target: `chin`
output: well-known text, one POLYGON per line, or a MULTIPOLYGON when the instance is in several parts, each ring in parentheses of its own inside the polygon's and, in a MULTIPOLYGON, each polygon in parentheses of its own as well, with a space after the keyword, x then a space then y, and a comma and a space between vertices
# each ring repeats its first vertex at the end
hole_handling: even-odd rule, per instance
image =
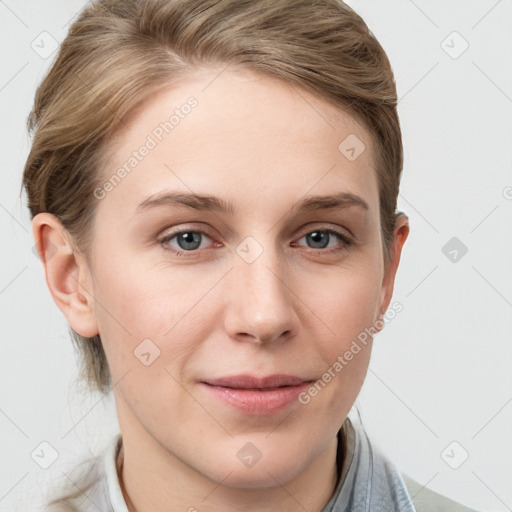
POLYGON ((215 458, 208 461, 208 468, 204 468, 204 473, 214 481, 221 482, 228 487, 237 488, 251 488, 258 489, 275 487, 280 484, 285 484, 297 476, 308 464, 306 447, 296 443, 293 448, 287 447, 280 443, 275 445, 268 441, 259 443, 255 440, 254 444, 245 440, 241 442, 236 441, 236 447, 222 450, 215 458))
POLYGON ((223 485, 234 488, 256 489, 271 488, 285 484, 294 478, 301 472, 302 468, 299 464, 299 461, 289 460, 270 460, 264 461, 262 459, 251 468, 231 466, 229 477, 224 480, 223 485))

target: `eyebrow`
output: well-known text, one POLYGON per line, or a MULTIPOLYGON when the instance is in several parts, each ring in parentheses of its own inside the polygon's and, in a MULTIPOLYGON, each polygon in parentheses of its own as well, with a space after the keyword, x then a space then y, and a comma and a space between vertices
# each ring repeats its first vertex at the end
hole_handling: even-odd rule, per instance
MULTIPOLYGON (((206 195, 190 193, 174 192, 164 192, 151 195, 136 207, 137 214, 158 207, 169 207, 173 206, 184 207, 204 211, 213 211, 226 214, 233 214, 235 210, 233 203, 211 195, 206 195)), ((369 204, 361 197, 348 192, 341 192, 335 194, 310 196, 292 207, 292 212, 307 212, 324 210, 343 209, 354 206, 369 211, 369 204)))

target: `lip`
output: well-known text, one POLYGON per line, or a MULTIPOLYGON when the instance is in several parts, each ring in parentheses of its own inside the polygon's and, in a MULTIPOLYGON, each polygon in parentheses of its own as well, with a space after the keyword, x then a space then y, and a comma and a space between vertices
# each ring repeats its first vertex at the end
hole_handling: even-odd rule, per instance
POLYGON ((310 385, 312 380, 290 375, 277 374, 263 377, 256 377, 249 375, 238 375, 207 380, 200 383, 205 392, 229 406, 233 407, 246 414, 261 415, 269 415, 274 414, 289 406, 297 399, 298 395, 310 385))

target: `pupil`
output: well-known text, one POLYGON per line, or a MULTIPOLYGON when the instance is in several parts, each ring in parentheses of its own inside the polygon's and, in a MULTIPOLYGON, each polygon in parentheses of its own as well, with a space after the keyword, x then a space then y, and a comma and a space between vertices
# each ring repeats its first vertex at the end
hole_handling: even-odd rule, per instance
POLYGON ((328 234, 320 231, 316 231, 311 233, 308 235, 312 240, 314 245, 315 244, 320 243, 320 248, 323 248, 327 246, 328 240, 328 234), (321 240, 323 236, 324 242, 321 241, 321 240))
POLYGON ((200 234, 192 232, 188 232, 179 234, 178 239, 179 246, 183 249, 187 249, 192 250, 197 249, 200 244, 200 234))

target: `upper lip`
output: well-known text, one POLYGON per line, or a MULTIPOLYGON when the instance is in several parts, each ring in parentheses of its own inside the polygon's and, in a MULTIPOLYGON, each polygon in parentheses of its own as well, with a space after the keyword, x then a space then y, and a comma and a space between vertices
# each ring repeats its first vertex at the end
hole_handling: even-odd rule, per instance
POLYGON ((264 389, 303 384, 305 382, 310 382, 310 379, 306 379, 301 377, 283 374, 276 374, 263 377, 257 377, 249 375, 238 375, 205 380, 204 383, 214 386, 243 389, 264 389))

